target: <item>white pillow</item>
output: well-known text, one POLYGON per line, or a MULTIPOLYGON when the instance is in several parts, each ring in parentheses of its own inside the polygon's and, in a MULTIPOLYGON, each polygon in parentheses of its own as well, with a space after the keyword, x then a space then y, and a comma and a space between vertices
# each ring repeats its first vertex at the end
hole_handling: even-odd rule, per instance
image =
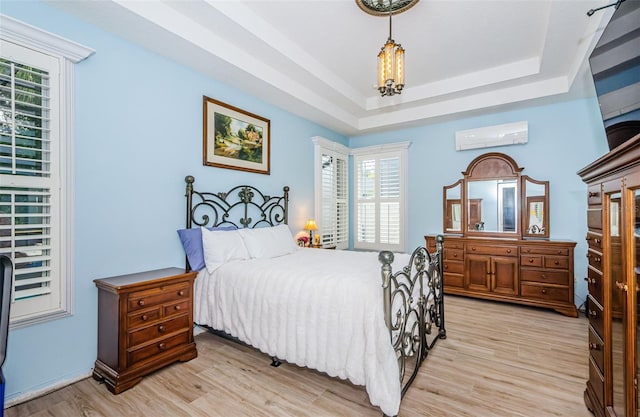
POLYGON ((213 272, 221 265, 226 262, 233 260, 238 260, 249 259, 249 254, 243 240, 237 230, 223 231, 210 230, 201 226, 204 259, 206 267, 209 273, 213 272))
POLYGON ((288 226, 284 224, 278 226, 252 229, 239 229, 238 231, 242 238, 251 257, 256 259, 271 258, 281 256, 292 253, 299 249, 295 242, 288 226))

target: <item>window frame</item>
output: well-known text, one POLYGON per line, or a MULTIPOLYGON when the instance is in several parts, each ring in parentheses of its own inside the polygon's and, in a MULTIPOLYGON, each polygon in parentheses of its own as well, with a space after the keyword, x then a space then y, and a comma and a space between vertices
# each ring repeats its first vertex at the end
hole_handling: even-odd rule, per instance
MULTIPOLYGON (((74 200, 73 196, 74 182, 73 149, 74 137, 73 121, 74 73, 74 65, 95 53, 93 49, 30 25, 0 13, 0 42, 7 42, 21 48, 20 56, 42 54, 55 60, 54 64, 57 68, 58 97, 54 97, 56 110, 52 110, 52 128, 50 136, 53 155, 54 150, 59 154, 50 163, 58 166, 51 169, 52 185, 58 187, 57 197, 58 201, 52 209, 57 212, 56 216, 59 222, 56 243, 60 245, 56 260, 58 264, 57 279, 60 286, 57 308, 35 308, 31 313, 20 318, 10 317, 10 328, 24 327, 73 315, 74 250, 73 252, 74 200)), ((3 51, 2 58, 12 61, 19 61, 3 51)), ((23 62, 23 64, 39 67, 31 62, 23 62)), ((20 183, 20 178, 16 178, 16 183, 20 183)))
MULTIPOLYGON (((337 249, 348 249, 350 228, 349 221, 349 183, 350 163, 349 159, 350 149, 344 145, 319 136, 311 138, 314 145, 314 193, 315 197, 314 212, 314 218, 318 227, 318 234, 323 235, 322 245, 329 247, 335 247, 337 249), (334 224, 339 228, 337 215, 337 211, 334 219, 326 220, 323 215, 323 192, 322 159, 323 155, 327 155, 337 159, 344 160, 345 166, 343 183, 342 185, 345 189, 345 201, 344 201, 346 212, 343 218, 344 223, 342 226, 347 233, 342 240, 331 239, 325 240, 326 231, 322 229, 327 227, 327 223, 334 224)), ((336 176, 333 185, 334 189, 330 191, 335 192, 337 186, 337 182, 341 180, 336 176)), ((337 205, 338 199, 334 192, 333 196, 337 205)))
POLYGON ((409 141, 389 144, 377 145, 353 149, 350 151, 353 158, 353 225, 352 232, 354 250, 387 250, 397 252, 405 252, 407 246, 408 230, 407 218, 408 214, 407 194, 408 184, 408 149, 410 145, 409 141), (379 218, 381 199, 379 194, 380 190, 380 178, 376 177, 374 201, 376 205, 375 230, 375 239, 374 243, 359 242, 357 229, 359 222, 359 187, 358 168, 361 160, 375 159, 377 172, 379 172, 379 160, 389 157, 398 157, 400 162, 399 171, 400 175, 398 200, 400 204, 399 239, 399 244, 385 244, 380 242, 380 218, 379 218))

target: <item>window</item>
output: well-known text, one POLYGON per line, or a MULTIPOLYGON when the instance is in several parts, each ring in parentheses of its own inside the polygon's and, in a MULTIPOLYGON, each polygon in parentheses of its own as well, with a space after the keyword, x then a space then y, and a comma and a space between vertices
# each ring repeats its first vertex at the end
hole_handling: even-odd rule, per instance
POLYGON ((320 137, 314 137, 315 155, 315 219, 319 229, 318 233, 321 237, 321 244, 326 247, 334 246, 338 249, 348 249, 349 232, 348 213, 349 208, 348 199, 348 159, 349 149, 342 145, 320 137))
POLYGON ((24 24, 7 16, 0 17, 0 253, 9 255, 14 263, 11 315, 10 321, 13 328, 71 314, 72 253, 71 248, 72 203, 70 190, 72 181, 70 160, 71 132, 72 63, 88 56, 92 51, 86 48, 24 24))
POLYGON ((401 252, 405 250, 406 242, 406 206, 405 201, 406 191, 406 166, 408 142, 395 144, 367 147, 352 150, 355 168, 354 237, 354 248, 359 249, 391 250, 401 252))

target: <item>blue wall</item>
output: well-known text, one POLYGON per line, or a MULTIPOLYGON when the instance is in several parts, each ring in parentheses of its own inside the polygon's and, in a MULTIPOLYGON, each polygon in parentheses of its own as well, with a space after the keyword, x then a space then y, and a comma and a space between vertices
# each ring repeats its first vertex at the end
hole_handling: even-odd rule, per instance
POLYGON ((443 123, 385 133, 359 136, 350 138, 351 148, 402 141, 410 141, 408 174, 409 234, 408 239, 409 249, 424 244, 423 235, 428 234, 442 233, 443 225, 442 187, 456 182, 473 159, 486 152, 501 152, 509 155, 524 169, 523 173, 535 179, 550 181, 550 238, 577 241, 575 253, 575 274, 576 282, 575 301, 578 306, 586 300, 587 288, 583 279, 586 275, 586 187, 576 172, 609 151, 597 102, 592 98, 518 110, 498 112, 487 116, 474 117, 443 123), (515 122, 529 121, 529 138, 527 144, 462 151, 455 151, 455 131, 515 122))
POLYGON ((284 184, 291 186, 291 228, 298 231, 313 211, 313 148, 310 137, 321 136, 354 147, 408 140, 412 142, 409 154, 409 247, 423 244, 423 235, 442 231, 442 186, 456 181, 470 161, 487 150, 455 152, 454 131, 522 120, 529 120, 529 143, 525 145, 490 149, 510 154, 532 177, 551 181, 551 237, 577 240, 576 263, 579 303, 586 292, 581 277, 585 276, 586 188, 575 172, 607 151, 596 99, 584 100, 460 120, 381 134, 348 138, 282 110, 125 41, 38 1, 3 1, 1 12, 97 50, 95 55, 76 66, 75 97, 75 162, 74 313, 72 317, 11 331, 4 371, 7 379, 6 392, 8 400, 90 373, 96 357, 97 321, 97 293, 92 279, 183 263, 183 253, 175 232, 184 222, 184 176, 190 174, 196 176, 196 185, 222 190, 246 182, 276 193, 284 184), (203 94, 271 119, 271 176, 202 166, 202 99, 203 94))
POLYGON ((74 315, 69 318, 10 331, 5 369, 7 400, 89 373, 96 358, 97 324, 97 292, 92 279, 150 269, 184 265, 184 255, 175 230, 184 226, 184 177, 189 174, 196 176, 196 185, 212 191, 222 191, 240 183, 249 183, 274 194, 282 190, 283 184, 291 187, 291 226, 294 232, 302 229, 305 220, 313 214, 313 136, 322 136, 347 145, 347 138, 332 131, 291 114, 114 36, 45 4, 33 1, 2 1, 2 13, 95 49, 97 53, 75 67, 75 204, 74 315), (271 120, 271 176, 202 166, 202 98, 204 94, 271 120))

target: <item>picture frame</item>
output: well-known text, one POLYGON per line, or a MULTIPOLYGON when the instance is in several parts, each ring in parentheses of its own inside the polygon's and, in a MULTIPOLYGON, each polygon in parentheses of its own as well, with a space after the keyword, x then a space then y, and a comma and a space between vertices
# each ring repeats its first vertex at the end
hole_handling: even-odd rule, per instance
POLYGON ((203 165, 270 175, 270 120, 209 97, 203 95, 203 165))

